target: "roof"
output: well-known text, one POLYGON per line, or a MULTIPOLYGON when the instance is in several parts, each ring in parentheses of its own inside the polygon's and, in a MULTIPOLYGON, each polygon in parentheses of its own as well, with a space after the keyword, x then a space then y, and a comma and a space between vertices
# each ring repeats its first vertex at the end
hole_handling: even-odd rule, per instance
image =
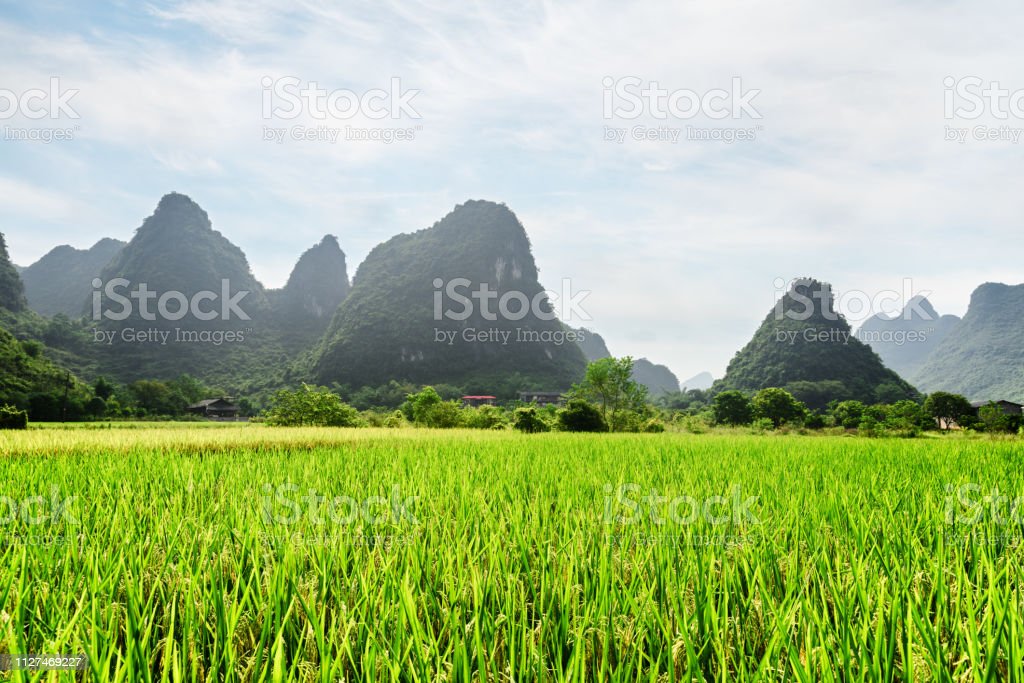
POLYGON ((195 404, 189 406, 189 409, 205 408, 218 403, 223 403, 233 407, 233 404, 230 399, 224 398, 217 398, 215 399, 209 399, 203 400, 195 404))
POLYGON ((980 401, 972 402, 971 406, 975 408, 979 408, 987 405, 990 403, 994 403, 998 405, 1009 405, 1019 407, 1024 407, 1020 404, 1015 402, 1003 399, 998 400, 990 401, 980 401))

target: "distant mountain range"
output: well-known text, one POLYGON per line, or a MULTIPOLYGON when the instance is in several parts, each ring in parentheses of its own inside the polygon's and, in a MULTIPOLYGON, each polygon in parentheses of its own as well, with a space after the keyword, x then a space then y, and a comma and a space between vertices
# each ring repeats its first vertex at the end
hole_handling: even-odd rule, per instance
MULTIPOLYGON (((582 378, 586 362, 611 355, 603 338, 593 331, 572 329, 550 314, 525 228, 507 206, 486 201, 466 201, 429 228, 394 237, 371 250, 350 285, 345 254, 337 238, 329 235, 301 255, 283 289, 268 290, 254 277, 244 253, 214 228, 207 213, 188 197, 173 192, 164 197, 127 244, 106 238, 85 251, 61 245, 24 270, 13 266, 0 234, 0 325, 17 340, 45 342, 46 361, 69 367, 84 377, 103 375, 122 382, 143 378, 170 379, 187 372, 237 395, 260 395, 305 381, 351 389, 388 383, 441 384, 510 398, 519 390, 564 390, 582 378), (97 277, 105 285, 118 279, 128 282, 125 296, 144 283, 153 295, 147 306, 154 308, 160 295, 171 293, 165 313, 149 320, 136 299, 125 299, 124 319, 91 319, 98 292, 102 313, 117 313, 122 304, 92 284, 97 277), (472 292, 499 299, 538 298, 540 311, 526 307, 520 320, 488 316, 472 292)), ((924 391, 950 390, 975 400, 1024 400, 1024 287, 987 283, 976 290, 965 318, 938 314, 926 298, 911 300, 902 315, 870 318, 854 336, 845 320, 834 312, 829 285, 807 278, 797 281, 731 363, 721 381, 704 372, 681 383, 685 389, 786 387, 814 407, 831 398, 852 398, 872 402, 919 396, 912 383, 924 391), (807 311, 806 300, 820 304, 807 311)), ((681 390, 679 379, 668 368, 641 357, 634 362, 634 376, 654 397, 681 390)), ((22 355, 9 338, 4 340, 12 363, 22 355)), ((36 377, 54 378, 60 371, 39 366, 36 377)))
POLYGON ((952 328, 926 357, 912 376, 915 382, 924 391, 944 390, 962 394, 975 401, 998 400, 1002 399, 1024 402, 1024 284, 1013 286, 995 283, 987 283, 980 286, 973 292, 967 313, 952 328))

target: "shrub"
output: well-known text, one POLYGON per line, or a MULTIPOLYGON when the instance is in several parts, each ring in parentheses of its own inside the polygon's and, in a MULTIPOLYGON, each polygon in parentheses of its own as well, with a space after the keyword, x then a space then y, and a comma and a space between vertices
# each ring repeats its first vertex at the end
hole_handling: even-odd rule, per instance
POLYGON ((502 409, 492 405, 484 405, 477 408, 468 407, 463 409, 462 421, 466 427, 476 429, 503 429, 507 424, 506 416, 502 409))
POLYGON ((816 412, 811 412, 804 421, 805 428, 818 430, 823 429, 826 425, 826 421, 824 416, 816 412))
POLYGON ((401 410, 394 410, 384 421, 384 428, 401 428, 407 425, 407 421, 404 414, 401 410))
POLYGON ((749 424, 753 418, 753 412, 750 399, 739 390, 728 390, 720 393, 713 399, 712 408, 715 424, 738 425, 749 424))
POLYGON ((775 427, 775 425, 770 418, 756 418, 751 425, 751 431, 756 434, 764 433, 768 431, 772 431, 775 427))
POLYGON ((517 430, 526 433, 538 433, 550 431, 550 426, 542 417, 535 406, 517 408, 513 415, 513 427, 517 430))
POLYGON ((881 431, 879 423, 875 418, 869 415, 865 415, 858 424, 858 431, 861 436, 870 437, 877 437, 881 431))
POLYGON ((365 425, 355 408, 344 403, 339 396, 325 388, 316 388, 303 384, 303 388, 297 391, 281 390, 274 395, 272 407, 266 417, 267 424, 274 426, 308 426, 353 427, 365 425))
POLYGON ((645 422, 641 430, 646 433, 663 433, 665 430, 665 426, 663 422, 657 419, 653 418, 645 422))
POLYGON ((0 430, 23 430, 28 428, 28 415, 26 411, 22 411, 13 406, 5 405, 0 407, 0 430))
POLYGON ((566 403, 565 407, 558 411, 557 418, 560 429, 570 432, 603 432, 608 431, 608 427, 599 409, 595 406, 583 399, 571 399, 566 403))

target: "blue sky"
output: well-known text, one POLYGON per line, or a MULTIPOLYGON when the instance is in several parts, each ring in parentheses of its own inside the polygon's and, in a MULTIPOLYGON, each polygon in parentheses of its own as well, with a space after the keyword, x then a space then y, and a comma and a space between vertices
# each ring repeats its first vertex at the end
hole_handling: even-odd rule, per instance
POLYGON ((794 2, 757 5, 739 1, 621 3, 607 2, 255 2, 205 0, 143 3, 5 3, 0 6, 0 89, 19 95, 58 79, 60 88, 79 90, 69 102, 76 115, 32 121, 17 113, 0 120, 0 129, 71 129, 71 141, 0 140, 0 223, 15 261, 25 266, 59 243, 85 248, 106 235, 127 240, 165 192, 185 192, 206 209, 216 228, 246 251, 256 275, 268 286, 281 286, 301 252, 333 233, 349 256, 350 275, 373 246, 395 234, 426 228, 467 198, 501 200, 517 213, 531 236, 543 283, 555 290, 563 277, 591 293, 585 306, 615 355, 645 356, 670 366, 682 379, 707 369, 717 376, 771 308, 778 279, 811 275, 870 298, 890 290, 928 294, 940 312, 964 313, 973 287, 987 280, 1020 283, 1022 194, 1016 186, 1024 139, 947 141, 947 127, 1024 129, 1024 119, 988 108, 980 118, 946 117, 944 79, 973 77, 1014 90, 1024 88, 1018 32, 1024 9, 1010 2, 794 2), (415 116, 315 119, 307 107, 299 118, 264 117, 262 81, 288 78, 360 94, 389 87, 393 78, 414 95, 415 116), (728 90, 737 78, 760 117, 658 116, 649 106, 638 119, 605 115, 606 83, 629 77, 674 91, 728 90), (413 141, 264 141, 264 129, 315 126, 413 130, 413 141), (753 141, 642 141, 627 139, 634 127, 753 131, 753 141), (605 140, 608 127, 628 131, 623 143, 605 140))

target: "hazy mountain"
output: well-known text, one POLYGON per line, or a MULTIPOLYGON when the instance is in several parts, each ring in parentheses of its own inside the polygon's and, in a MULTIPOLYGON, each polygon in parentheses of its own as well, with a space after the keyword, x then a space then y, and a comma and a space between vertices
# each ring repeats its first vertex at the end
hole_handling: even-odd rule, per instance
POLYGON ((0 308, 15 313, 25 310, 27 303, 24 292, 24 285, 17 271, 10 260, 4 236, 0 232, 0 308))
POLYGON ((785 387, 813 407, 821 408, 830 399, 855 399, 870 403, 918 397, 917 391, 893 371, 885 367, 877 355, 853 335, 847 321, 835 312, 831 286, 812 279, 799 279, 769 313, 751 340, 730 362, 725 377, 714 385, 716 389, 735 389, 754 391, 768 387, 785 387))
POLYGON ((639 358, 634 361, 632 376, 635 381, 647 387, 650 397, 655 398, 667 393, 672 393, 680 391, 680 385, 677 377, 669 368, 663 365, 653 363, 645 358, 639 358))
POLYGON ((683 390, 707 390, 714 384, 714 378, 710 373, 705 371, 698 374, 688 379, 681 383, 683 390))
POLYGON ((350 294, 340 306, 315 363, 315 373, 320 383, 338 383, 352 387, 377 386, 392 380, 460 385, 470 390, 509 394, 518 389, 564 390, 582 377, 586 360, 577 345, 565 339, 566 330, 558 319, 549 319, 547 305, 537 312, 527 306, 519 320, 510 319, 522 309, 512 300, 505 314, 499 314, 496 299, 522 295, 532 301, 543 292, 525 229, 509 208, 489 201, 467 201, 431 227, 411 234, 401 234, 374 248, 357 271, 350 294), (468 298, 485 287, 493 294, 485 310, 480 300, 468 298))
POLYGON ((858 338, 869 345, 882 359, 886 366, 906 378, 912 378, 914 374, 924 363, 931 352, 937 348, 959 321, 959 317, 952 315, 940 316, 926 297, 917 296, 910 300, 901 313, 891 317, 879 313, 865 321, 857 333, 858 338))
POLYGON ((350 289, 345 255, 334 235, 326 235, 320 243, 303 253, 293 270, 285 287, 276 295, 275 308, 281 309, 288 317, 330 321, 340 304, 348 294, 350 289))
POLYGON ((60 313, 76 318, 82 315, 92 289, 92 281, 100 276, 105 268, 124 247, 126 243, 105 237, 88 250, 79 250, 67 245, 58 246, 23 271, 22 275, 29 307, 41 315, 52 316, 60 313))
POLYGON ((913 378, 921 389, 928 392, 943 390, 962 394, 975 401, 1006 399, 1024 402, 1024 284, 1013 286, 987 282, 973 292, 967 313, 932 352, 913 378))
POLYGON ((577 342, 587 361, 590 362, 612 356, 603 338, 597 333, 584 328, 579 328, 576 332, 580 335, 577 342))
MULTIPOLYGON (((678 379, 670 369, 663 365, 657 365, 645 358, 634 359, 632 378, 637 382, 647 387, 650 396, 655 397, 671 392, 676 392, 680 390, 678 379)), ((602 336, 583 327, 575 331, 581 336, 577 343, 589 362, 612 356, 602 336)))

